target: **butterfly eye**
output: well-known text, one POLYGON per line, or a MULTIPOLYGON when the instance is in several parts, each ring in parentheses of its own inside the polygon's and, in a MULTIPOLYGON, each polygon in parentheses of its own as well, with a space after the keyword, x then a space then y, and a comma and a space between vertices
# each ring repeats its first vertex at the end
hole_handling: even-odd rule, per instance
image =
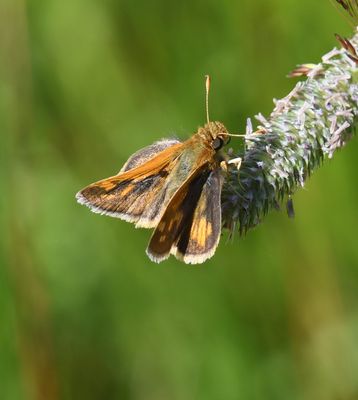
POLYGON ((213 142, 212 145, 213 149, 216 150, 217 150, 221 149, 224 144, 224 140, 222 138, 218 137, 216 137, 213 142))

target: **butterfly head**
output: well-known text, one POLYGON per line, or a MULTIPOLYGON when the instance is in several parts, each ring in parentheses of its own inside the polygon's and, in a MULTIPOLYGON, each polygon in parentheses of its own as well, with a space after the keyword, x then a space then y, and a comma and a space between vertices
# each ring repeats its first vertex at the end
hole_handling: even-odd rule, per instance
POLYGON ((206 141, 210 143, 211 147, 216 151, 220 150, 221 148, 229 142, 230 138, 229 134, 225 126, 220 122, 214 121, 216 122, 209 122, 199 129, 199 135, 205 138, 206 141))

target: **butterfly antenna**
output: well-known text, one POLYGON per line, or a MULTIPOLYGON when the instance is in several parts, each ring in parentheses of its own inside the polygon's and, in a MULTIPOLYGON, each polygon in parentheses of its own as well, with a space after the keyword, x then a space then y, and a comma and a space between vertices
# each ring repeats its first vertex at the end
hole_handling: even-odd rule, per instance
POLYGON ((205 82, 206 90, 206 112, 207 122, 209 125, 210 120, 209 115, 209 100, 210 82, 210 76, 208 75, 205 76, 206 80, 206 84, 205 82))

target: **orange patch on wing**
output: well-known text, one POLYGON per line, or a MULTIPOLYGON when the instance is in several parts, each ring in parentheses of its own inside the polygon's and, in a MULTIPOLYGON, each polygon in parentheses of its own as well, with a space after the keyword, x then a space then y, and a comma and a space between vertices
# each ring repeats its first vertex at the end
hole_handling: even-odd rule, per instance
POLYGON ((166 225, 166 223, 162 221, 160 221, 157 227, 158 230, 163 231, 166 225))
POLYGON ((172 230, 173 226, 174 226, 175 220, 174 221, 173 219, 169 221, 169 224, 168 229, 171 230, 172 230))
POLYGON ((105 180, 98 183, 96 183, 95 186, 97 186, 106 191, 109 191, 116 187, 117 183, 117 182, 115 183, 111 180, 105 180))
MULTIPOLYGON (((193 239, 197 242, 199 246, 204 247, 208 236, 207 227, 208 223, 205 217, 201 217, 196 226, 195 232, 193 232, 193 239)), ((211 223, 210 226, 210 230, 212 230, 211 227, 211 223)))
POLYGON ((212 224, 209 222, 207 222, 207 230, 206 235, 209 236, 212 234, 212 224))
POLYGON ((125 196, 132 191, 135 186, 133 185, 128 185, 127 187, 122 190, 121 195, 121 196, 125 196))

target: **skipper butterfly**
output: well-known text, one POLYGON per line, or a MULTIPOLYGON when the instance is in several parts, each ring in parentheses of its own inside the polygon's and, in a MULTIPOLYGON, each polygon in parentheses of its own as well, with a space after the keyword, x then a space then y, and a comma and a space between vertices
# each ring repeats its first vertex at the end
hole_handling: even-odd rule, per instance
MULTIPOLYGON (((243 136, 229 134, 222 122, 210 122, 208 112, 208 97, 210 81, 207 75, 206 80, 206 99, 207 123, 184 142, 174 139, 163 139, 134 153, 127 161, 118 174, 91 184, 77 193, 76 197, 79 203, 86 205, 94 212, 119 218, 134 223, 136 227, 147 228, 155 228, 146 251, 151 261, 160 262, 168 258, 170 254, 187 263, 195 264, 203 262, 213 256, 219 242, 221 230, 221 191, 227 166, 226 156, 221 152, 222 147, 228 143, 230 136, 243 136)), ((228 162, 240 164, 240 159, 235 159, 228 162)))

